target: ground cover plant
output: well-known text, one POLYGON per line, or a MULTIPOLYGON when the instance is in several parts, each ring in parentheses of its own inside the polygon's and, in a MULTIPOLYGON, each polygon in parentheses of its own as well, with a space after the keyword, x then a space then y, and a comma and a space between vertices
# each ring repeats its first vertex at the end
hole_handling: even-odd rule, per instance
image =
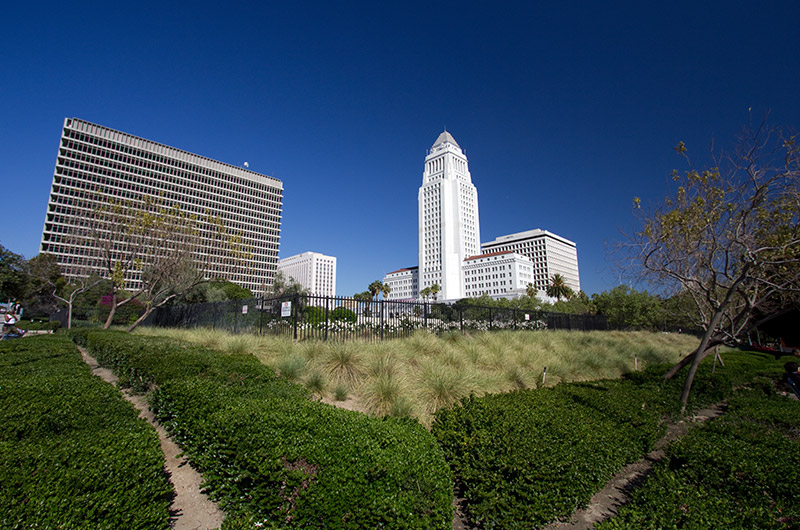
POLYGON ((155 431, 147 424, 113 387, 93 376, 72 342, 65 335, 45 335, 0 343, 0 440, 0 527, 10 529, 26 528, 59 529, 169 529, 169 507, 172 489, 163 472, 163 457, 155 431))
MULTIPOLYGON (((663 381, 662 376, 668 365, 626 375, 623 379, 559 385, 555 388, 470 398, 457 407, 437 411, 432 431, 442 446, 454 472, 470 523, 479 528, 536 528, 554 520, 565 519, 576 509, 584 506, 592 495, 626 464, 640 459, 650 450, 662 431, 663 421, 680 413, 682 380, 663 381)), ((626 528, 731 528, 726 524, 708 524, 708 521, 731 522, 717 512, 712 517, 699 510, 677 522, 666 519, 649 526, 643 523, 650 515, 649 503, 658 500, 664 505, 679 510, 681 496, 705 483, 708 465, 715 465, 713 455, 723 453, 751 468, 759 468, 761 459, 789 449, 794 442, 774 443, 775 435, 766 436, 763 425, 758 435, 754 430, 747 435, 754 439, 770 440, 771 452, 739 450, 735 452, 709 434, 714 430, 697 431, 702 444, 694 454, 697 483, 669 496, 658 490, 641 502, 637 516, 626 528), (689 520, 694 526, 683 526, 689 520)), ((773 380, 778 377, 781 363, 770 356, 739 352, 727 352, 725 368, 708 362, 701 366, 690 406, 695 408, 722 401, 734 395, 734 385, 753 384, 762 389, 757 397, 767 399, 764 389, 774 394, 773 380)), ((750 496, 738 490, 729 497, 733 504, 761 494, 760 486, 778 477, 777 471, 770 471, 749 482, 750 496)), ((709 474, 709 492, 716 492, 735 467, 727 466, 709 474)), ((795 412, 779 416, 785 429, 798 429, 800 416, 795 412)), ((773 506, 773 514, 788 503, 774 504, 777 494, 766 494, 761 506, 773 506)), ((776 421, 773 408, 761 408, 759 422, 776 421)), ((784 397, 775 403, 795 406, 784 397)), ((709 505, 708 510, 722 510, 721 504, 709 505)), ((775 461, 774 470, 780 469, 785 464, 775 461)), ((674 488, 675 483, 666 483, 662 489, 674 488)), ((760 528, 744 524, 736 528, 760 528)))
POLYGON ((313 401, 304 388, 280 377, 249 353, 221 353, 207 348, 165 338, 86 330, 72 332, 75 339, 90 348, 100 363, 113 368, 123 383, 143 391, 154 386, 152 405, 157 417, 202 473, 210 495, 218 501, 228 516, 223 528, 251 528, 255 526, 347 528, 450 528, 452 517, 452 475, 434 438, 416 421, 400 418, 374 418, 313 401))
POLYGON ((583 381, 619 377, 624 373, 661 363, 673 363, 695 346, 696 338, 690 335, 643 332, 600 331, 582 332, 556 331, 497 331, 470 334, 448 333, 438 336, 422 330, 409 338, 380 342, 296 342, 280 337, 230 334, 210 329, 181 330, 177 329, 145 328, 140 333, 164 335, 228 352, 251 353, 283 376, 304 385, 315 395, 331 402, 375 415, 412 416, 428 427, 437 408, 450 406, 471 394, 480 395, 553 385, 561 381, 583 381))
POLYGON ((717 528, 740 529, 784 529, 800 527, 800 493, 796 487, 800 478, 800 446, 798 439, 800 424, 800 402, 775 395, 770 386, 758 388, 744 388, 731 399, 728 412, 722 417, 696 428, 668 448, 668 457, 656 466, 653 473, 633 495, 633 501, 620 509, 618 515, 597 527, 602 530, 674 528, 698 529, 717 528))

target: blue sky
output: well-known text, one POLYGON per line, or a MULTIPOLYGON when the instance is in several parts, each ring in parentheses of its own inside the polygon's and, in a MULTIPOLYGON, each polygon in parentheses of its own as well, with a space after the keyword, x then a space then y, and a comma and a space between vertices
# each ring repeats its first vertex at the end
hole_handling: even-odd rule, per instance
POLYGON ((753 117, 791 128, 800 125, 798 52, 800 3, 794 2, 460 2, 199 2, 185 8, 162 3, 14 3, 4 8, 0 70, 0 168, 6 218, 0 244, 27 257, 37 255, 63 118, 77 117, 235 165, 248 161, 251 169, 283 180, 285 192, 280 257, 311 250, 338 257, 338 294, 351 295, 392 270, 417 264, 417 199, 426 151, 445 127, 466 151, 479 198, 482 241, 533 228, 549 230, 577 242, 582 288, 590 294, 613 288, 620 280, 608 251, 633 225, 631 201, 659 202, 670 188, 669 171, 686 167, 670 148, 683 140, 695 160, 702 161, 712 141, 724 146, 753 117))

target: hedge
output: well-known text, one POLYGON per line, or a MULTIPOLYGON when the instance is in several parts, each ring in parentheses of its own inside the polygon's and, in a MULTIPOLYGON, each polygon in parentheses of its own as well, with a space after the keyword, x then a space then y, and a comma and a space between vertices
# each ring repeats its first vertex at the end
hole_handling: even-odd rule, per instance
POLYGON ((122 397, 116 389, 92 375, 73 344, 64 335, 45 335, 0 343, 0 441, 0 527, 10 529, 34 528, 83 529, 169 529, 169 508, 172 489, 163 472, 164 462, 156 433, 122 397))
MULTIPOLYGON (((621 380, 563 384, 550 388, 468 398, 455 408, 437 411, 432 430, 443 449, 456 477, 470 523, 480 528, 536 528, 555 520, 568 518, 574 510, 585 505, 594 493, 627 464, 643 457, 663 433, 663 417, 678 414, 679 396, 682 381, 661 382, 664 367, 654 367, 648 371, 633 374, 621 380)), ((726 376, 699 375, 695 390, 695 406, 716 401, 729 394, 731 386, 726 376)))
POLYGON ((274 372, 249 355, 231 355, 166 339, 109 332, 82 330, 72 335, 91 349, 101 364, 110 366, 131 385, 141 388, 157 385, 151 401, 155 414, 203 475, 207 490, 228 514, 224 528, 253 528, 256 523, 288 528, 452 528, 452 475, 434 438, 416 420, 388 418, 378 419, 312 401, 302 387, 278 378, 274 372))
POLYGON ((617 516, 597 527, 604 530, 674 528, 698 529, 715 528, 740 529, 783 529, 800 527, 800 445, 797 438, 800 421, 800 403, 783 397, 769 396, 757 390, 742 390, 731 400, 729 411, 722 417, 695 428, 687 436, 669 446, 667 458, 657 464, 651 477, 633 495, 632 502, 622 507, 617 516))

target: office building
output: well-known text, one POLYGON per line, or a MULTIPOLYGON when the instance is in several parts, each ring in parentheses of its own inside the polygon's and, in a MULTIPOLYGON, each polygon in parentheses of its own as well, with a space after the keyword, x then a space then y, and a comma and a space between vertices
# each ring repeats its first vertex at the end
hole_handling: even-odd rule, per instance
POLYGON ((413 301, 419 297, 419 286, 418 282, 419 274, 419 268, 415 266, 401 269, 386 274, 382 281, 386 285, 391 288, 386 300, 413 301))
POLYGON ((315 252, 306 252, 278 260, 278 270, 282 272, 285 278, 294 280, 302 285, 311 295, 333 297, 336 293, 336 257, 330 256, 315 252))
POLYGON ((545 230, 535 229, 498 237, 492 241, 482 244, 482 253, 489 254, 506 251, 519 253, 529 258, 533 264, 533 285, 543 296, 555 273, 562 275, 567 286, 577 293, 580 289, 580 283, 576 243, 545 230))
MULTIPOLYGON (((182 211, 199 217, 216 216, 230 232, 238 233, 252 257, 246 267, 233 266, 224 252, 209 248, 204 273, 208 278, 225 278, 259 294, 271 285, 277 265, 281 224, 283 187, 281 181, 261 174, 75 118, 66 118, 63 125, 41 243, 41 252, 55 255, 66 277, 71 279, 95 272, 107 276, 91 239, 83 239, 79 244, 74 234, 85 229, 85 220, 97 205, 97 197, 102 195, 121 201, 156 197, 168 205, 179 205, 182 211)), ((124 286, 131 291, 141 286, 140 272, 130 271, 124 286)))
POLYGON ((419 260, 419 291, 438 283, 440 289, 439 300, 454 300, 464 297, 463 262, 466 258, 480 253, 480 237, 477 190, 472 183, 466 155, 449 132, 445 131, 438 136, 425 159, 422 185, 418 192, 419 260))
POLYGON ((479 297, 483 295, 488 295, 493 297, 512 294, 517 296, 526 294, 527 285, 533 281, 533 264, 529 258, 518 253, 509 251, 502 251, 491 253, 475 255, 466 259, 463 264, 465 297, 479 297))

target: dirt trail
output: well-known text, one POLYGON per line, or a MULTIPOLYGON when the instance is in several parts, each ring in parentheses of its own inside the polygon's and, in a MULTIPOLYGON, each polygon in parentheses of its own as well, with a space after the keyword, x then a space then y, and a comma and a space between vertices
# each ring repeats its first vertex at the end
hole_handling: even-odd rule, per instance
POLYGON ((656 444, 653 450, 643 459, 627 466, 607 483, 604 488, 593 496, 586 508, 576 511, 569 522, 555 523, 545 526, 542 530, 589 530, 596 524, 616 514, 619 507, 630 501, 630 494, 646 477, 651 471, 654 464, 666 456, 664 448, 671 442, 686 434, 691 423, 702 422, 720 415, 724 412, 727 404, 721 403, 710 408, 699 411, 693 416, 677 423, 669 425, 666 434, 656 444))
MULTIPOLYGON (((139 410, 140 416, 153 425, 157 432, 165 459, 165 470, 174 487, 176 494, 170 509, 171 517, 171 527, 175 530, 210 530, 220 528, 225 515, 201 490, 202 476, 189 465, 186 459, 179 456, 181 452, 177 445, 170 440, 165 430, 156 421, 149 409, 143 396, 133 395, 122 389, 123 396, 139 410)), ((95 359, 83 348, 79 348, 83 358, 90 367, 93 373, 109 383, 116 385, 118 379, 110 370, 100 367, 95 359)))

